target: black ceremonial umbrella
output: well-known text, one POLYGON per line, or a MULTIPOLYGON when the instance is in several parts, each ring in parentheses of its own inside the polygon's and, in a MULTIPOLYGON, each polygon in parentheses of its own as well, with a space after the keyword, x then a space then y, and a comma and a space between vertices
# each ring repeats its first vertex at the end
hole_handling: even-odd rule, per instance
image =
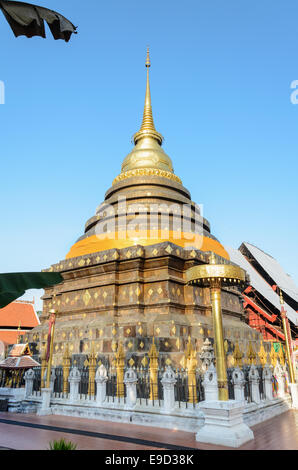
POLYGON ((16 37, 23 35, 29 38, 36 36, 46 37, 44 21, 46 21, 50 29, 55 40, 62 39, 67 42, 70 40, 72 33, 76 34, 76 28, 70 21, 60 14, 50 9, 23 2, 0 0, 0 7, 13 32, 16 37))

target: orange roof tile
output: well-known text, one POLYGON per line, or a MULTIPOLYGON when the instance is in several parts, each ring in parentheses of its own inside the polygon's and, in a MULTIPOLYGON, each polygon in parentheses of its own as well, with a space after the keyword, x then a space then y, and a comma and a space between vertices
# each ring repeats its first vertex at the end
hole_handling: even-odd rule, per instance
POLYGON ((20 324, 24 328, 28 327, 32 328, 38 326, 40 323, 39 319, 37 315, 33 304, 29 303, 14 301, 5 307, 0 310, 0 327, 14 327, 12 326, 19 327, 20 324))
POLYGON ((12 331, 7 331, 3 330, 1 331, 0 332, 0 341, 1 341, 6 344, 4 345, 9 345, 16 344, 18 340, 19 334, 25 334, 25 332, 19 331, 18 330, 12 331))

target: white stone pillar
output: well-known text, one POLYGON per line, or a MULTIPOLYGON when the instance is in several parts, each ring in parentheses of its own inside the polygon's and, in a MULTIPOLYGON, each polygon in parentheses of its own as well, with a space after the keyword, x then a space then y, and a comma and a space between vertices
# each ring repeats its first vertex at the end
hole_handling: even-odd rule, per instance
POLYGON ((260 401, 259 378, 259 374, 257 369, 255 365, 253 364, 252 364, 249 371, 248 378, 251 385, 251 398, 252 402, 259 404, 261 400, 260 401))
POLYGON ((285 384, 284 373, 280 364, 277 362, 275 367, 274 370, 274 374, 277 380, 278 385, 278 389, 277 394, 279 398, 283 398, 286 396, 285 389, 285 384))
POLYGON ((205 401, 217 401, 218 399, 218 386, 216 369, 212 362, 210 364, 207 370, 204 375, 204 380, 203 378, 202 384, 204 388, 205 401))
POLYGON ((175 373, 171 367, 167 366, 165 371, 163 374, 161 382, 163 387, 163 394, 164 398, 163 403, 163 410, 165 413, 169 413, 174 409, 175 405, 175 392, 174 388, 176 383, 177 382, 175 373))
POLYGON ((266 400, 273 400, 272 383, 272 370, 273 370, 272 366, 266 365, 265 366, 263 369, 264 386, 265 390, 265 396, 266 400))
POLYGON ((292 403, 292 408, 298 410, 298 384, 296 383, 289 383, 289 387, 291 395, 292 403))
POLYGON ((252 440, 254 437, 253 433, 249 427, 243 422, 243 415, 244 403, 233 400, 226 401, 204 401, 199 403, 199 409, 203 412, 205 420, 204 425, 199 430, 196 435, 196 440, 199 442, 221 445, 238 448, 246 442, 252 440))
POLYGON ((70 372, 69 374, 68 381, 70 385, 70 389, 69 398, 72 401, 77 401, 79 397, 79 384, 81 380, 81 376, 80 372, 77 367, 73 367, 70 372))
POLYGON ((283 366, 283 374, 284 380, 285 394, 286 394, 290 393, 290 389, 289 385, 291 382, 287 367, 285 366, 283 366))
POLYGON ((234 392, 235 400, 241 402, 245 403, 245 397, 244 390, 245 380, 243 371, 238 367, 236 367, 233 372, 232 375, 232 379, 234 387, 234 392))
POLYGON ((41 407, 38 411, 37 414, 42 416, 44 415, 48 415, 52 414, 52 412, 50 404, 52 391, 51 388, 42 388, 41 391, 42 400, 41 407))
POLYGON ((130 407, 134 407, 136 404, 137 398, 137 394, 136 385, 138 381, 138 379, 135 371, 131 368, 130 368, 125 372, 124 377, 124 382, 126 386, 126 404, 130 409, 130 407))
POLYGON ((97 370, 96 372, 95 379, 97 389, 96 394, 96 402, 101 405, 105 402, 106 398, 106 385, 108 378, 107 371, 104 365, 102 364, 97 370))
POLYGON ((33 369, 28 369, 30 370, 27 370, 24 376, 25 382, 25 398, 27 398, 32 395, 33 391, 33 384, 35 376, 35 373, 33 369))

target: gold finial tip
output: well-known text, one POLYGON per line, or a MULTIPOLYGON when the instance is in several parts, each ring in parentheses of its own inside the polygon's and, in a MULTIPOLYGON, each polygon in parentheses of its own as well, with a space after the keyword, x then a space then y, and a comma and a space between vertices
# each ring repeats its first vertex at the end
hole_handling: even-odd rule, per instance
POLYGON ((147 47, 147 56, 145 65, 146 67, 150 67, 151 65, 149 51, 149 47, 147 47))

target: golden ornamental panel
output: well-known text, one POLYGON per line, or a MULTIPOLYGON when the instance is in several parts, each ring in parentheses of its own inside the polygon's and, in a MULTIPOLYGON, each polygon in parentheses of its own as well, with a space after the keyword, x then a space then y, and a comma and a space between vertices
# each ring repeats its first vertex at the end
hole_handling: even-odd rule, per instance
POLYGON ((220 279, 225 282, 234 281, 245 282, 246 278, 246 274, 244 270, 237 266, 231 265, 219 265, 209 264, 207 265, 202 265, 196 266, 189 268, 186 272, 186 277, 188 282, 199 280, 205 280, 209 281, 215 279, 220 279))

